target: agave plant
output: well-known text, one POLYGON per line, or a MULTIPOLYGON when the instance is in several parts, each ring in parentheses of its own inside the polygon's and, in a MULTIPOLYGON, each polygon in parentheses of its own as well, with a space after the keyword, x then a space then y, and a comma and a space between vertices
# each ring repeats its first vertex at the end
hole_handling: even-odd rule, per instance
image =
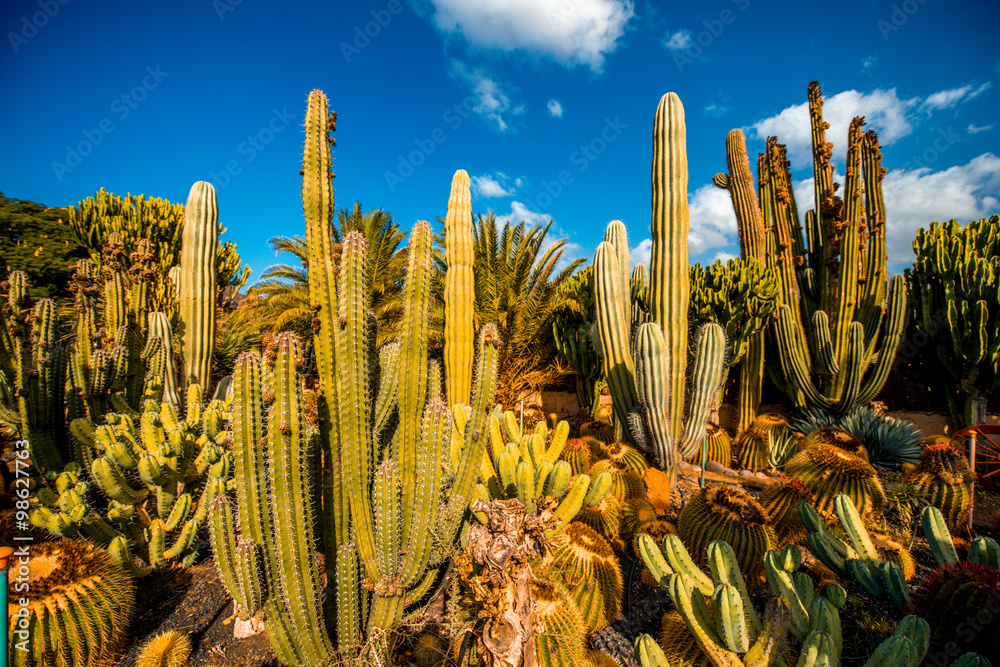
POLYGON ((807 434, 826 427, 838 427, 850 433, 864 445, 871 465, 882 470, 897 468, 904 464, 915 464, 919 463, 923 434, 912 422, 889 417, 867 406, 857 406, 842 416, 837 416, 827 411, 815 408, 804 410, 791 421, 791 429, 807 434))

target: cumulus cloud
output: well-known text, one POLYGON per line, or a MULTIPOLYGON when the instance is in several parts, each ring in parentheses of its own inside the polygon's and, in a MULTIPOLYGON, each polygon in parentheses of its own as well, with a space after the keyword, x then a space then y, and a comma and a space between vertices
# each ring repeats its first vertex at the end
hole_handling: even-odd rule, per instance
POLYGON ((508 85, 497 81, 486 69, 478 67, 471 67, 459 60, 453 60, 449 69, 449 75, 454 79, 461 81, 470 87, 471 93, 476 99, 476 104, 472 110, 500 132, 506 132, 509 128, 510 117, 524 114, 524 106, 512 101, 513 92, 508 85))
POLYGON ((633 267, 637 264, 644 264, 649 267, 651 262, 651 258, 652 240, 648 238, 643 240, 635 247, 630 249, 631 267, 633 267))
MULTIPOLYGON (((1000 199, 1000 157, 990 153, 984 153, 964 165, 959 165, 935 172, 928 167, 890 170, 882 183, 887 214, 887 252, 889 265, 897 270, 913 262, 912 243, 919 228, 928 226, 931 222, 955 219, 963 222, 988 216, 997 211, 1000 199)), ((794 182, 793 188, 800 213, 812 208, 814 199, 813 178, 794 182)), ((835 174, 835 181, 843 182, 842 178, 835 174)))
POLYGON ((513 194, 513 190, 509 191, 505 189, 501 182, 489 174, 480 176, 473 176, 471 179, 471 186, 473 195, 480 198, 487 198, 504 197, 513 194))
POLYGON ((498 223, 503 224, 509 223, 517 224, 524 220, 528 226, 537 225, 543 225, 552 220, 552 216, 546 213, 533 211, 520 201, 513 201, 511 204, 511 212, 497 216, 498 223))
MULTIPOLYGON (((866 93, 855 90, 844 91, 824 98, 823 119, 831 125, 826 132, 826 140, 834 143, 834 161, 843 160, 848 127, 854 116, 865 116, 868 127, 877 130, 881 145, 887 146, 912 133, 919 116, 929 114, 936 110, 948 109, 972 100, 990 87, 988 82, 976 87, 971 85, 935 92, 925 97, 901 98, 895 88, 887 90, 879 89, 866 93)), ((811 160, 811 134, 807 102, 786 108, 774 116, 760 120, 747 129, 750 136, 762 141, 775 134, 787 147, 793 170, 807 167, 811 160)))
POLYGON ((951 108, 955 106, 960 102, 966 102, 974 99, 984 92, 992 85, 989 81, 975 88, 971 85, 967 85, 957 88, 937 92, 930 95, 924 99, 920 106, 920 110, 929 114, 935 111, 951 108))
MULTIPOLYGON (((907 111, 918 103, 918 98, 906 100, 900 98, 894 88, 887 91, 878 89, 870 93, 862 93, 856 90, 845 91, 824 98, 823 119, 831 125, 826 132, 826 140, 842 147, 846 141, 848 127, 853 117, 864 115, 868 125, 878 132, 880 143, 885 147, 912 132, 913 127, 907 111)), ((811 160, 811 133, 807 102, 786 108, 776 115, 757 122, 750 129, 754 137, 763 141, 769 136, 776 135, 781 143, 786 144, 793 169, 807 165, 811 160)), ((834 155, 839 155, 835 148, 834 155)))
POLYGON ((558 101, 554 99, 550 99, 547 104, 548 114, 552 117, 563 117, 563 110, 562 105, 558 101))
POLYGON ((689 198, 690 226, 688 239, 690 256, 694 257, 710 250, 727 246, 738 241, 738 229, 731 198, 729 192, 708 184, 697 189, 689 198))
POLYGON ((664 47, 671 51, 685 51, 692 45, 692 37, 690 31, 685 29, 681 29, 667 35, 664 40, 664 47))
POLYGON ((721 252, 717 252, 712 261, 713 264, 715 261, 719 261, 724 264, 728 262, 729 260, 737 258, 738 255, 723 251, 719 251, 721 252))
POLYGON ((547 56, 564 65, 584 65, 601 72, 607 56, 616 50, 630 20, 635 14, 632 0, 480 0, 476 2, 465 0, 427 0, 433 8, 432 22, 443 35, 461 37, 473 47, 507 52, 522 51, 535 55, 547 56))

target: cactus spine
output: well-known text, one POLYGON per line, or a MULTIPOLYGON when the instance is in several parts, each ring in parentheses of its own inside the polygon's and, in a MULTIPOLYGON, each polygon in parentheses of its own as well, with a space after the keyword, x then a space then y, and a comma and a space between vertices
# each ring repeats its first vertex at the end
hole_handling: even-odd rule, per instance
POLYGON ((474 329, 472 320, 465 315, 472 312, 474 299, 473 250, 474 239, 469 176, 465 170, 457 170, 453 177, 445 225, 446 260, 447 266, 444 295, 445 301, 444 361, 447 378, 447 405, 464 404, 469 400, 472 382, 472 362, 474 355, 474 329))
POLYGON ((185 208, 185 220, 182 241, 181 264, 180 317, 184 327, 182 338, 182 350, 185 362, 184 377, 185 384, 195 383, 207 388, 211 385, 211 363, 215 340, 216 248, 218 241, 218 208, 215 189, 210 183, 199 181, 192 185, 185 208))

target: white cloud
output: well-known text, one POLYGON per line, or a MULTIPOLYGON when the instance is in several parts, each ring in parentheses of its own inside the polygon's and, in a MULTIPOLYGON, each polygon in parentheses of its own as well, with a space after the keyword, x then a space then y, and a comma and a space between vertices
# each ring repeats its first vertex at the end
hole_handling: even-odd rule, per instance
POLYGON ((985 126, 977 126, 974 124, 970 124, 967 129, 969 134, 977 134, 981 132, 991 130, 994 126, 993 124, 985 126))
POLYGON ((688 239, 689 243, 689 255, 693 257, 712 249, 724 247, 738 241, 738 228, 729 191, 718 188, 711 183, 697 189, 689 199, 690 226, 688 239))
MULTIPOLYGON (((932 93, 926 97, 900 98, 895 88, 887 90, 877 89, 869 93, 847 90, 824 98, 823 119, 831 125, 826 131, 826 140, 834 143, 834 161, 842 162, 846 154, 845 143, 850 122, 854 116, 866 116, 866 126, 877 131, 881 146, 887 146, 912 133, 920 115, 955 106, 973 99, 989 88, 991 84, 987 82, 974 89, 972 85, 932 93)), ((746 130, 755 138, 762 141, 767 137, 776 135, 779 141, 787 146, 793 170, 807 168, 811 161, 811 131, 808 114, 808 103, 803 103, 786 108, 776 115, 756 122, 746 130)))
POLYGON ((631 268, 641 263, 649 267, 651 262, 652 240, 648 238, 640 242, 639 245, 630 250, 631 268))
POLYGON ((548 112, 551 117, 563 117, 563 110, 562 105, 558 101, 554 99, 550 99, 547 104, 547 108, 548 112))
MULTIPOLYGON (((984 153, 964 165, 959 165, 935 172, 926 167, 911 170, 901 169, 889 170, 883 182, 883 188, 887 219, 887 253, 889 266, 903 267, 913 262, 912 243, 919 228, 928 226, 931 222, 955 219, 963 222, 988 216, 997 211, 1000 204, 1000 157, 990 153, 984 153)), ((800 214, 813 207, 813 178, 794 182, 793 187, 800 214)), ((836 174, 835 181, 844 182, 836 174)))
POLYGON ((912 243, 918 228, 928 226, 930 222, 955 219, 963 222, 988 216, 1000 210, 1000 157, 985 152, 964 165, 958 165, 936 172, 926 167, 910 171, 889 170, 883 184, 887 214, 887 250, 889 264, 913 262, 912 243))
POLYGON ((524 113, 524 105, 512 103, 511 97, 514 93, 509 91, 507 86, 496 81, 485 69, 477 67, 471 67, 459 60, 452 60, 449 72, 450 76, 467 84, 471 89, 472 95, 476 98, 477 102, 473 110, 490 124, 501 132, 506 132, 509 128, 509 120, 511 116, 519 115, 524 113))
MULTIPOLYGON (((831 125, 826 131, 826 140, 835 143, 834 156, 842 156, 850 122, 854 116, 866 116, 867 124, 878 132, 881 145, 887 146, 912 132, 912 125, 907 116, 907 111, 918 102, 918 98, 907 100, 900 99, 895 88, 888 90, 877 89, 870 93, 849 90, 824 98, 823 119, 831 125), (842 147, 838 153, 837 146, 842 147)), ((811 132, 807 103, 802 103, 785 109, 776 115, 757 122, 750 128, 756 138, 763 141, 769 136, 777 135, 779 141, 787 146, 793 169, 805 167, 811 162, 811 132)))
POLYGON ((868 72, 876 64, 877 60, 877 55, 871 55, 866 57, 861 60, 862 72, 868 72))
POLYGON ((504 51, 525 51, 534 55, 548 56, 565 65, 584 65, 601 72, 606 56, 616 50, 630 20, 635 14, 632 0, 479 0, 473 3, 466 0, 428 0, 434 9, 433 21, 439 31, 450 36, 459 36, 476 48, 504 51))
POLYGON ((920 110, 929 114, 935 111, 953 107, 961 101, 969 101, 977 97, 984 92, 991 86, 991 82, 987 82, 974 89, 972 85, 967 85, 957 88, 937 92, 930 95, 921 103, 920 110))
POLYGON ((690 31, 682 29, 668 35, 664 40, 664 46, 671 51, 685 51, 691 46, 692 38, 690 31))
POLYGON ((497 215, 497 220, 499 224, 511 223, 516 225, 522 221, 525 221, 529 227, 533 225, 546 224, 553 219, 551 215, 530 210, 526 205, 518 201, 513 201, 511 204, 511 212, 501 215, 497 215))
POLYGON ((712 263, 719 261, 725 265, 729 260, 737 258, 737 255, 724 251, 718 251, 712 261, 712 263))
MULTIPOLYGON (((471 181, 472 191, 475 196, 481 198, 490 198, 511 196, 514 192, 514 188, 508 191, 504 186, 501 181, 488 174, 480 176, 472 176, 471 181)), ((503 173, 497 172, 498 177, 503 177, 503 173)))

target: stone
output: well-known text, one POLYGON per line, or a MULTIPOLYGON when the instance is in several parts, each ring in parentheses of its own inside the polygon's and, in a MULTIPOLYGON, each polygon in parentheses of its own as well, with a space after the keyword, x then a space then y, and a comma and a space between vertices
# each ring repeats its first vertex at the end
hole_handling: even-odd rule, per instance
POLYGON ((722 464, 716 461, 708 461, 705 467, 705 471, 722 474, 726 471, 726 467, 722 464))
POLYGON ((753 477, 757 478, 762 479, 769 479, 769 476, 763 472, 758 472, 754 473, 753 477))
POLYGON ((738 476, 738 473, 735 471, 730 469, 726 469, 723 474, 730 476, 738 476))
POLYGON ((739 471, 738 475, 745 478, 749 478, 754 476, 754 472, 747 470, 743 470, 739 471))

